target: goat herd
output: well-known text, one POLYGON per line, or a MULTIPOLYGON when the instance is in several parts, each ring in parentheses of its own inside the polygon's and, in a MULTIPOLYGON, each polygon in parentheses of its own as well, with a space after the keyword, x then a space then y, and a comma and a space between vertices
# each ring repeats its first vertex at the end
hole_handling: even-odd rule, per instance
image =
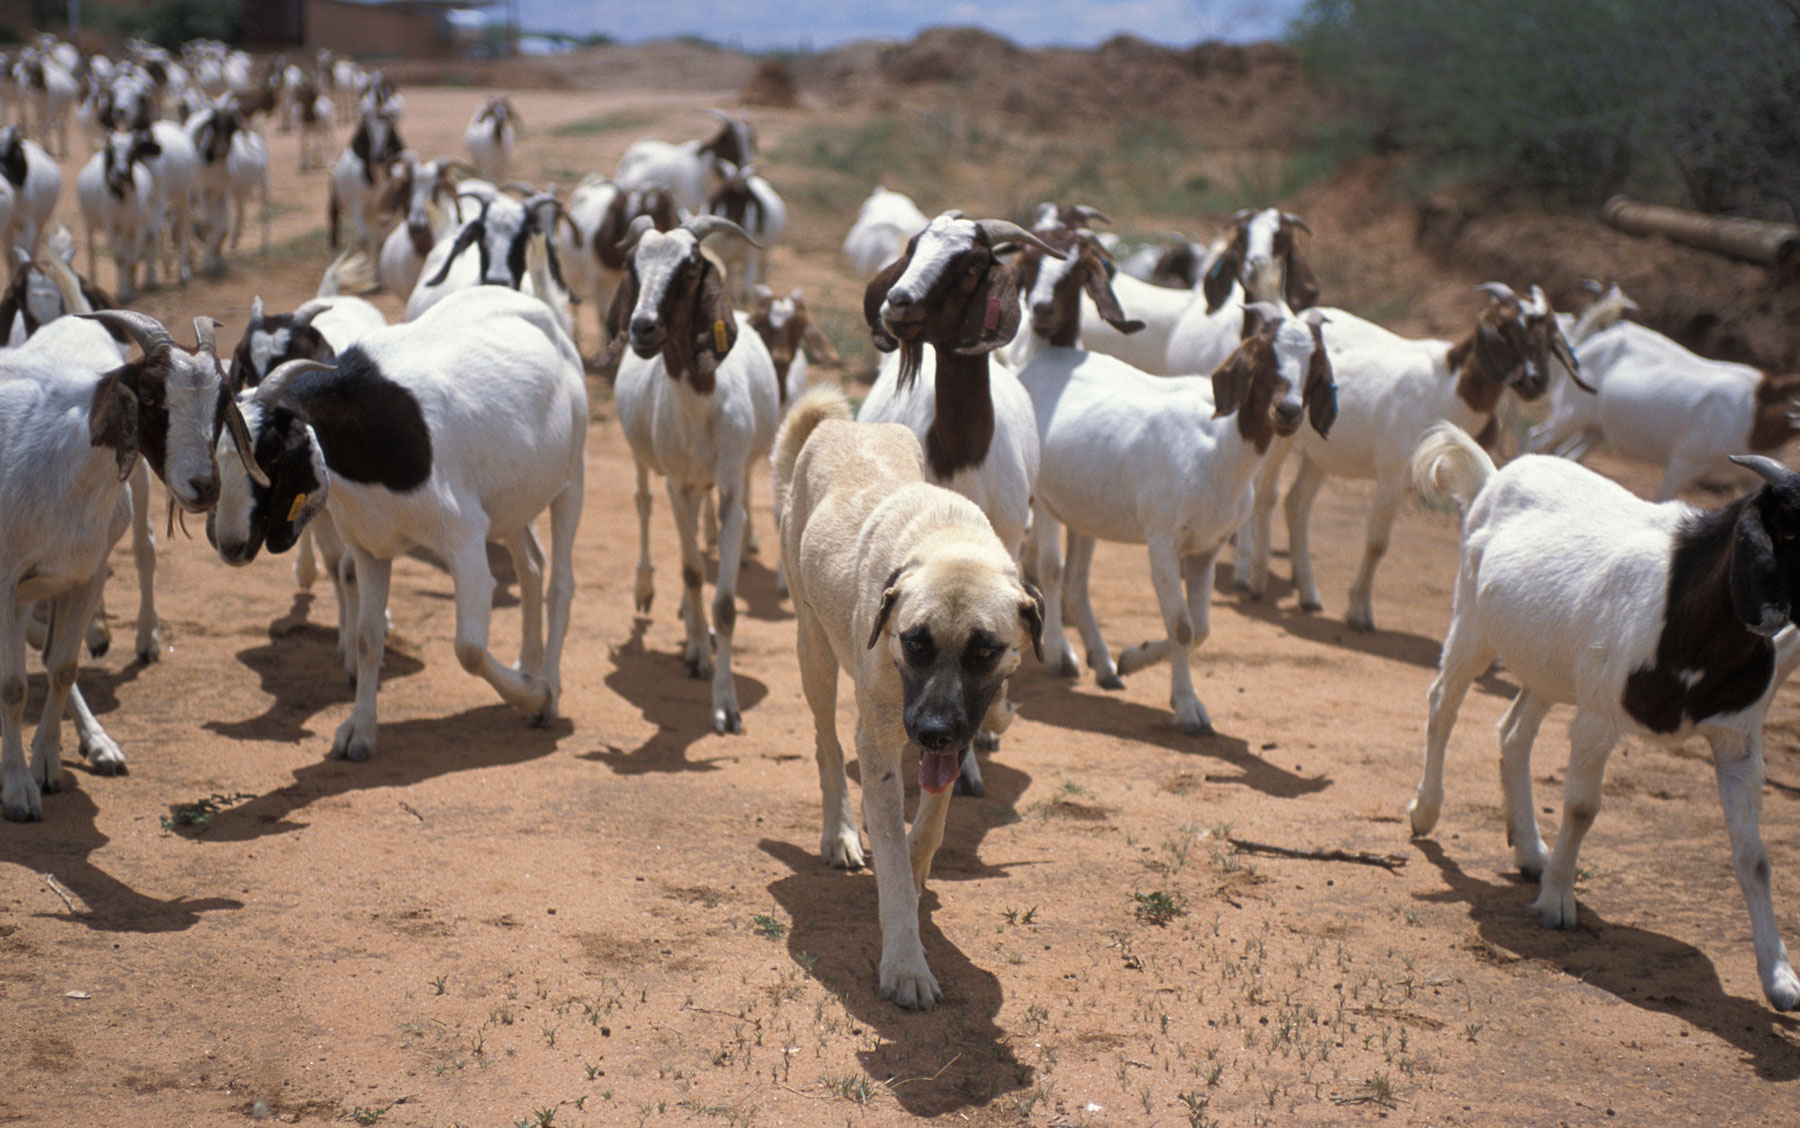
POLYGON ((178 57, 141 43, 116 62, 44 40, 6 61, 6 92, 20 122, 0 130, 0 224, 18 256, 0 325, 0 648, 5 818, 37 819, 60 781, 59 720, 73 716, 82 754, 103 774, 126 766, 77 686, 78 647, 105 644, 101 599, 110 548, 132 529, 141 589, 136 656, 159 657, 148 491, 152 473, 231 565, 298 547, 296 577, 307 586, 322 566, 338 596, 340 653, 357 695, 330 751, 356 761, 374 752, 392 559, 423 547, 446 564, 454 582, 456 659, 539 724, 558 712, 589 408, 572 302, 595 308, 621 428, 637 461, 637 608, 652 606, 651 475, 664 477, 681 542, 686 673, 710 681, 713 730, 742 731, 732 664, 738 567, 756 540, 745 505, 754 464, 772 457, 784 592, 792 589, 803 687, 815 721, 829 865, 865 864, 834 722, 839 669, 855 681, 864 814, 879 885, 882 995, 919 1008, 942 997, 919 942, 918 903, 952 793, 982 793, 977 749, 993 750, 1014 716, 1006 685, 1028 648, 1057 675, 1080 676, 1063 620, 1072 619, 1101 686, 1168 659, 1174 725, 1195 736, 1212 731, 1189 668, 1207 633, 1217 554, 1234 539, 1237 584, 1264 593, 1281 464, 1300 459, 1284 507, 1300 607, 1321 609, 1306 540, 1311 506, 1326 476, 1374 479, 1366 547, 1349 595, 1348 624, 1373 630, 1373 578, 1408 490, 1461 505, 1465 527, 1450 630, 1430 693, 1425 768, 1409 813, 1414 834, 1431 833, 1443 800, 1444 748, 1467 685, 1498 659, 1522 688, 1500 727, 1508 837, 1546 927, 1574 926, 1577 851, 1598 810, 1605 758, 1621 736, 1709 738, 1765 994, 1782 1011, 1800 1006, 1800 989, 1777 928, 1759 823, 1763 716, 1800 650, 1792 613, 1800 572, 1800 478, 1769 456, 1797 430, 1792 382, 1696 356, 1624 316, 1631 302, 1613 287, 1574 319, 1500 283, 1459 341, 1407 339, 1342 309, 1321 307, 1298 216, 1275 209, 1239 213, 1215 244, 1126 257, 1094 207, 1045 203, 1028 222, 924 214, 902 193, 875 188, 843 244, 867 284, 862 312, 883 361, 855 421, 835 383, 808 388, 807 360, 836 361, 798 291, 779 299, 764 283, 786 208, 755 168, 755 132, 728 114, 710 140, 635 143, 613 176, 589 176, 568 196, 504 181, 519 120, 505 97, 490 100, 468 127, 470 159, 422 160, 400 140, 403 101, 390 82, 341 59, 255 70, 246 54, 199 42, 178 57), (246 202, 268 193, 262 116, 302 133, 301 168, 322 167, 336 119, 353 129, 329 176, 333 261, 315 299, 284 315, 257 308, 226 365, 204 316, 188 348, 152 317, 112 305, 92 281, 98 236, 114 256, 118 297, 188 274, 196 243, 210 268, 241 233, 246 202), (1087 593, 1096 541, 1145 544, 1166 637, 1111 653, 1087 593), (1549 395, 1549 420, 1525 439, 1532 448, 1576 456, 1598 439, 1665 467, 1661 503, 1645 502, 1571 460, 1527 454, 1498 469, 1491 456, 1523 402, 1549 395), (1539 837, 1529 756, 1539 724, 1558 701, 1576 706, 1563 819, 1554 851, 1539 837), (70 114, 96 130, 96 150, 75 186, 89 241, 88 278, 75 273, 73 239, 52 224, 61 174, 31 133, 66 150, 70 114), (524 627, 516 666, 491 654, 489 541, 504 546, 519 578, 524 627), (1728 458, 1763 484, 1709 513, 1666 499, 1728 458), (23 745, 28 638, 52 675, 28 766, 23 745), (341 289, 372 284, 409 297, 401 324, 341 289), (916 748, 922 804, 906 832, 899 762, 916 748), (717 536, 717 586, 705 599, 702 538, 717 536), (548 509, 550 548, 547 561, 533 521, 548 509))

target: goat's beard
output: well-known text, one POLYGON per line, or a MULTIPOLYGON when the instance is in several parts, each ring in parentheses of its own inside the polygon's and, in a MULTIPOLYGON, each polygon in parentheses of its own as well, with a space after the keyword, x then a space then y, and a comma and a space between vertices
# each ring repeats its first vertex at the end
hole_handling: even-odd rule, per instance
POLYGON ((922 365, 922 359, 925 343, 922 338, 901 339, 899 353, 900 361, 897 379, 897 385, 900 390, 907 390, 916 381, 922 365))

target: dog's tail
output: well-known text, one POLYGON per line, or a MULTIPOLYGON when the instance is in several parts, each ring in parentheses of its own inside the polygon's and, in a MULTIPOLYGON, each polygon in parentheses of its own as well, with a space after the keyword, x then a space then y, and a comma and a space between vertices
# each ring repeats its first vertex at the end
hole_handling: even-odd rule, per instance
POLYGON ((1453 497, 1465 510, 1496 470, 1494 462, 1466 432, 1452 424, 1445 422, 1436 425, 1427 431, 1416 448, 1412 460, 1412 473, 1415 486, 1428 502, 1439 503, 1453 497))
POLYGON ((838 386, 826 383, 813 387, 794 403, 776 437, 771 458, 776 524, 780 528, 785 512, 795 465, 805 443, 819 424, 830 419, 849 420, 853 418, 847 398, 838 386))

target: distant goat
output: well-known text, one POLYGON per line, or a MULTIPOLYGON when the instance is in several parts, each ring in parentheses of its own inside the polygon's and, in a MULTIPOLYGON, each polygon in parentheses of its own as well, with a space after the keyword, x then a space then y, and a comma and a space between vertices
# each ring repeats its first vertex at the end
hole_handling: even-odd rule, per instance
POLYGON ((504 95, 488 99, 476 114, 465 132, 464 141, 472 162, 481 176, 497 183, 505 179, 517 136, 522 128, 522 123, 509 98, 504 95))

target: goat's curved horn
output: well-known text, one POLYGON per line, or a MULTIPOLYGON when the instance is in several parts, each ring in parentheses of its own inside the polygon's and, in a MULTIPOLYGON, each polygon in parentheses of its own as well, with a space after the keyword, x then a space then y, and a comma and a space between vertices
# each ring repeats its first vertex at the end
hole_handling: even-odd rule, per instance
POLYGON ((1006 243, 1019 243, 1034 247, 1056 260, 1065 260, 1067 255, 1051 246, 1036 235, 1011 221, 999 219, 976 220, 976 228, 988 237, 991 247, 997 248, 1006 243))
POLYGON ((519 195, 523 198, 529 198, 538 193, 538 189, 533 185, 522 182, 509 182, 500 186, 500 191, 519 195))
POLYGON ((1797 475, 1783 464, 1775 459, 1762 455, 1729 455, 1730 461, 1755 473, 1771 484, 1784 484, 1791 481, 1797 475))
POLYGON ((707 214, 694 216, 682 224, 683 228, 691 232, 697 241, 702 241, 721 232, 730 232, 742 239, 751 246, 759 249, 763 246, 739 225, 726 217, 707 214))
POLYGON ((484 201, 481 215, 462 228, 437 274, 425 284, 429 286, 436 286, 442 284, 456 260, 474 243, 485 236, 485 219, 487 206, 484 201))
POLYGON ((1284 222, 1300 229, 1308 234, 1312 234, 1312 230, 1308 224, 1299 216, 1291 212, 1283 211, 1281 215, 1284 222))
POLYGON ((1597 280, 1590 278, 1583 278, 1578 283, 1578 288, 1585 292, 1597 295, 1601 294, 1606 291, 1602 283, 1597 280))
POLYGON ((264 304, 262 296, 258 294, 254 297, 248 324, 249 331, 254 331, 262 327, 264 320, 264 304))
POLYGON ((216 330, 222 323, 211 317, 202 315, 194 318, 193 323, 196 340, 196 350, 216 355, 216 330))
POLYGON ((167 329, 155 318, 137 311, 127 310, 105 310, 82 315, 127 333, 139 346, 147 354, 163 346, 174 347, 175 343, 167 329))
POLYGON ((30 251, 23 247, 15 246, 13 250, 16 266, 21 267, 28 266, 32 261, 32 256, 30 251))
POLYGON ((729 124, 735 124, 737 119, 726 112, 716 108, 708 107, 705 112, 715 117, 722 122, 729 124))
POLYGON ((439 158, 438 163, 440 172, 459 172, 467 176, 480 176, 479 170, 466 162, 455 158, 439 158))
POLYGON ((624 237, 617 243, 618 249, 627 254, 631 254, 644 234, 655 227, 654 218, 648 215, 638 215, 631 222, 624 237))
POLYGON ((1477 289, 1486 294, 1494 301, 1504 301, 1510 299, 1517 299, 1518 295, 1506 283, 1494 281, 1481 284, 1477 289))
POLYGON ((272 371, 254 390, 252 401, 265 409, 271 409, 278 403, 288 384, 295 377, 305 372, 335 369, 335 365, 308 359, 293 359, 285 362, 272 371))
POLYGON ((1100 223, 1111 227, 1113 220, 1097 208, 1087 205, 1074 205, 1072 209, 1086 224, 1100 223))
POLYGON ((313 300, 304 304, 291 315, 290 327, 309 327, 316 317, 330 308, 330 303, 313 300))
POLYGON ((1240 209, 1234 213, 1229 222, 1234 226, 1244 222, 1256 214, 1258 209, 1250 208, 1240 209))
POLYGON ((1540 285, 1534 283, 1531 288, 1531 292, 1534 308, 1538 311, 1547 313, 1550 309, 1547 297, 1540 285))

